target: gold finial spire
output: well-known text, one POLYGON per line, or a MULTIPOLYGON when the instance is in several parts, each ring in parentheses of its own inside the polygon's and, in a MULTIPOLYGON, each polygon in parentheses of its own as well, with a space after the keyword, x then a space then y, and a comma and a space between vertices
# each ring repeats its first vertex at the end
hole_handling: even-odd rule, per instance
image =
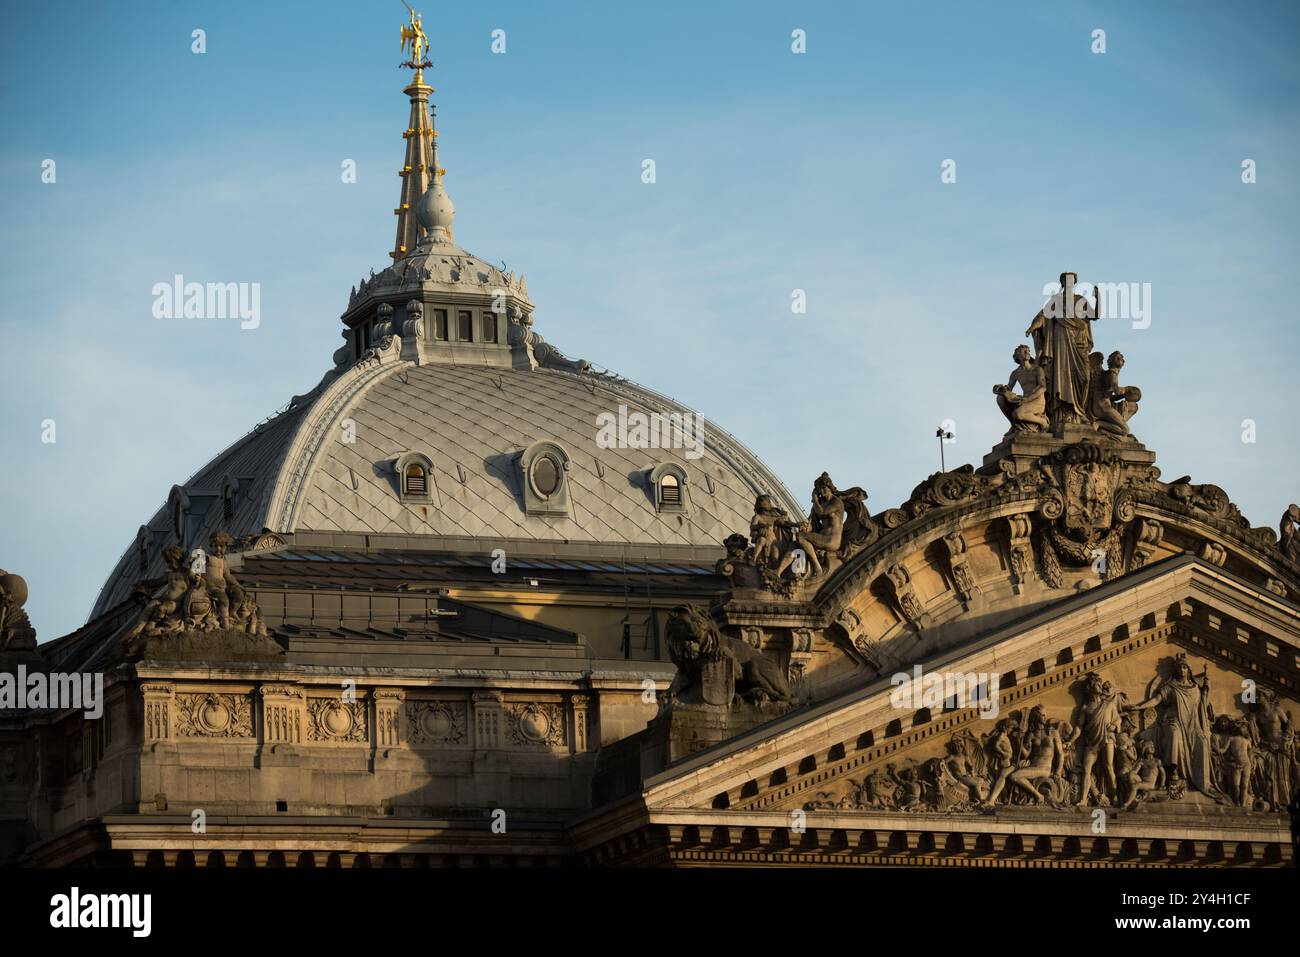
POLYGON ((414 251, 420 237, 420 225, 416 212, 420 201, 432 183, 446 172, 437 165, 436 133, 433 120, 434 109, 428 100, 434 89, 423 81, 422 69, 433 66, 428 59, 429 41, 422 27, 422 18, 403 0, 410 14, 409 23, 401 27, 401 49, 411 57, 400 65, 415 70, 413 79, 404 90, 410 100, 410 119, 403 135, 406 140, 405 162, 398 174, 402 180, 398 206, 394 210, 397 220, 396 240, 390 256, 395 260, 401 260, 414 251))
POLYGON ((422 83, 422 69, 433 65, 427 60, 428 38, 422 28, 422 16, 418 14, 403 0, 409 14, 409 24, 401 26, 401 49, 404 54, 410 46, 410 59, 400 64, 415 70, 414 84, 422 83))

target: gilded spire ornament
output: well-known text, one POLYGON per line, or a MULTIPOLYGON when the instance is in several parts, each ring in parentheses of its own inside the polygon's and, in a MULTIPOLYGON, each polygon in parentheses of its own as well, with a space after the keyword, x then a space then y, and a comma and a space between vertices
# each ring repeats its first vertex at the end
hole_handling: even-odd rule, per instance
POLYGON ((428 58, 429 40, 422 26, 422 17, 403 1, 409 12, 409 22, 401 27, 401 50, 410 57, 400 65, 416 72, 404 91, 411 101, 408 125, 403 135, 406 141, 405 161, 398 173, 402 180, 399 202, 394 210, 397 220, 395 244, 390 256, 395 261, 399 261, 414 251, 420 236, 421 228, 416 212, 417 205, 444 171, 437 166, 434 110, 428 99, 435 90, 423 81, 422 70, 433 66, 428 58))
POLYGON ((409 24, 401 26, 401 49, 404 54, 410 48, 410 58, 400 65, 416 70, 414 83, 421 83, 421 70, 433 65, 427 60, 428 38, 422 28, 422 17, 403 1, 409 13, 409 24))

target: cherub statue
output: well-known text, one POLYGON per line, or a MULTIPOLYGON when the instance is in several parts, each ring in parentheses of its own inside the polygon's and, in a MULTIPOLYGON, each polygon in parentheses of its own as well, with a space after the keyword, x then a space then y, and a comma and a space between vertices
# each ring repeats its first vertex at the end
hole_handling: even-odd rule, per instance
POLYGON ((220 530, 212 536, 209 544, 210 550, 206 556, 202 574, 207 593, 212 603, 215 617, 222 628, 232 627, 231 607, 240 605, 244 596, 244 591, 231 572, 226 557, 232 538, 226 533, 220 530))
POLYGON ((123 640, 129 643, 142 633, 157 634, 180 630, 181 622, 178 612, 182 600, 191 587, 191 576, 184 560, 184 553, 178 545, 171 545, 163 550, 163 557, 167 567, 167 574, 164 582, 153 593, 143 608, 137 621, 125 635, 123 640))
POLYGON ((1044 368, 1033 359, 1029 348, 1022 344, 1013 351, 1013 361, 1017 364, 1005 385, 998 384, 993 386, 999 408, 1009 420, 1012 432, 1037 432, 1048 428, 1049 420, 1046 412, 1047 382, 1044 368), (1018 384, 1020 391, 1019 395, 1014 390, 1018 384))
POLYGON ((760 493, 755 500, 754 513, 750 527, 750 539, 754 564, 762 568, 774 568, 781 559, 781 531, 789 525, 787 513, 775 505, 770 495, 760 493))

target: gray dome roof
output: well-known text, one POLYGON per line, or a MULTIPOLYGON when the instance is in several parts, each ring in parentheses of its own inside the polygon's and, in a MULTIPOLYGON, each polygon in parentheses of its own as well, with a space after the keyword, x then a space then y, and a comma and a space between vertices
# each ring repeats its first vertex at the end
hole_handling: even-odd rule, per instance
POLYGON ((702 456, 689 459, 686 449, 601 448, 597 442, 597 416, 626 407, 629 412, 689 413, 681 404, 622 379, 550 370, 366 360, 328 375, 321 385, 226 450, 173 494, 143 530, 150 558, 142 572, 137 548, 128 549, 101 593, 95 615, 128 596, 138 579, 162 574, 161 548, 175 540, 178 510, 187 547, 203 544, 220 528, 240 537, 268 529, 282 533, 312 532, 381 536, 392 548, 405 536, 435 536, 642 544, 716 546, 730 533, 747 531, 757 493, 771 494, 794 516, 803 511, 775 475, 732 436, 705 419, 702 456), (559 445, 569 456, 567 514, 531 514, 525 502, 519 454, 539 440, 559 445), (431 502, 417 505, 401 498, 393 465, 404 453, 418 453, 432 463, 431 502), (649 471, 666 463, 685 470, 688 508, 677 513, 657 509, 649 471), (229 519, 225 513, 225 487, 232 487, 229 519))

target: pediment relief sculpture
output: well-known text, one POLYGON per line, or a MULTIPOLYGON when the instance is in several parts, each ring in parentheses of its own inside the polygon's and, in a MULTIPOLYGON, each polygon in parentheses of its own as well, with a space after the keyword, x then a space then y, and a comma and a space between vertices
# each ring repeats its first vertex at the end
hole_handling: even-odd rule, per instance
POLYGON ((1195 673, 1184 652, 1160 660, 1155 677, 1129 693, 1100 672, 1088 672, 1070 688, 1074 706, 1067 712, 1038 703, 951 733, 939 744, 876 761, 863 774, 840 779, 801 804, 805 810, 996 813, 1000 808, 1035 808, 1047 813, 1068 813, 1070 808, 1104 808, 1122 812, 1163 804, 1218 806, 1237 814, 1272 815, 1285 813, 1300 778, 1300 746, 1291 715, 1271 688, 1260 688, 1256 703, 1232 697, 1234 713, 1214 713, 1208 669, 1195 673))

